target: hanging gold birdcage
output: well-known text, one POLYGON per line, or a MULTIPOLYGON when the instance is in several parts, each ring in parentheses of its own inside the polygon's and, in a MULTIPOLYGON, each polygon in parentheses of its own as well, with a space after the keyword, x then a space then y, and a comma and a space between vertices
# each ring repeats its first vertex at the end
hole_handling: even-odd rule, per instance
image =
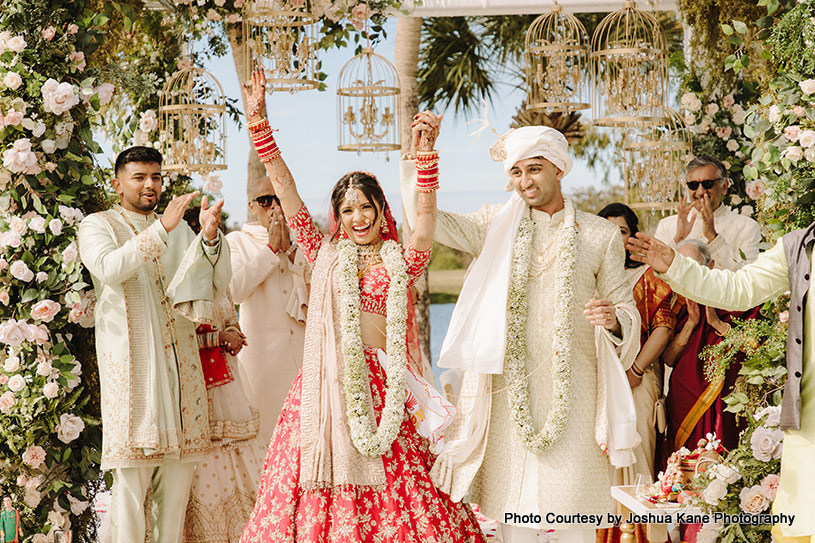
POLYGON ((692 150, 692 140, 690 131, 681 116, 670 108, 665 107, 660 115, 667 120, 659 124, 641 123, 630 128, 625 136, 623 147, 624 153, 624 169, 626 188, 626 203, 631 207, 637 209, 666 210, 674 208, 681 193, 682 183, 685 176, 685 168, 690 158, 692 150))
POLYGON ((258 65, 265 70, 267 92, 278 91, 293 92, 318 88, 316 47, 318 18, 307 9, 307 0, 249 0, 245 7, 242 20, 243 38, 246 49, 244 73, 245 82, 249 82, 252 70, 258 65))
POLYGON ((536 18, 527 31, 525 43, 527 102, 529 109, 542 109, 548 112, 569 112, 588 108, 586 86, 584 82, 584 75, 588 58, 588 37, 584 26, 576 17, 563 11, 562 7, 555 2, 552 11, 536 18))
POLYGON ((399 137, 398 122, 400 87, 398 75, 393 65, 385 58, 373 52, 373 48, 365 47, 360 54, 348 61, 340 71, 337 91, 338 105, 339 151, 376 152, 397 150, 401 148, 399 137))
POLYGON ((226 168, 225 112, 226 108, 222 86, 214 76, 205 70, 192 66, 181 69, 168 79, 160 93, 159 118, 160 141, 162 146, 163 162, 162 167, 165 171, 181 173, 187 175, 194 173, 202 174, 226 168))
POLYGON ((625 1, 621 10, 610 14, 599 24, 592 38, 591 53, 592 104, 594 124, 602 126, 622 126, 635 123, 663 123, 665 119, 662 115, 668 92, 668 51, 664 34, 659 22, 653 15, 637 8, 635 1, 625 1))

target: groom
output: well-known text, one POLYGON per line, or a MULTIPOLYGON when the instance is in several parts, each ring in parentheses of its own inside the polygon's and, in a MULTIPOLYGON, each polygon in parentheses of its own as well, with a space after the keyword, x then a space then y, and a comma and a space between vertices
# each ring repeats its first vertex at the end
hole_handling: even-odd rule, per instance
MULTIPOLYGON (((603 515, 612 511, 609 486, 609 455, 616 465, 633 461, 630 418, 627 422, 629 442, 604 454, 608 433, 606 413, 604 361, 598 361, 598 345, 610 345, 603 352, 614 355, 614 345, 623 344, 624 356, 617 378, 632 361, 639 345, 639 317, 624 277, 625 254, 618 228, 604 219, 577 210, 561 191, 561 180, 573 167, 565 137, 554 129, 537 126, 512 130, 491 150, 494 160, 502 160, 512 198, 504 205, 486 206, 471 214, 438 212, 435 240, 477 257, 466 280, 443 345, 439 366, 466 370, 456 420, 445 436, 448 445, 432 469, 435 483, 457 501, 471 491, 471 500, 480 505, 485 515, 498 520, 504 542, 535 541, 539 530, 558 529, 560 542, 593 543, 596 525, 581 523, 579 515, 603 515)), ((415 218, 415 175, 412 161, 403 161, 402 194, 408 220, 415 218)), ((623 383, 629 402, 626 409, 608 409, 608 415, 634 411, 629 387, 623 383)))

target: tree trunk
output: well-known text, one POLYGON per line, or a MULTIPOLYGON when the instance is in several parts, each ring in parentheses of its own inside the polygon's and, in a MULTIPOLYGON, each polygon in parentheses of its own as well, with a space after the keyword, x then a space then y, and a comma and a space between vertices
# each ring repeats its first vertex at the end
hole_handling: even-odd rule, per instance
MULTIPOLYGON (((419 106, 417 73, 422 22, 420 17, 410 18, 400 17, 397 22, 395 65, 401 86, 401 93, 399 123, 401 150, 403 154, 410 151, 412 118, 418 113, 419 106)), ((415 285, 415 313, 422 353, 424 378, 431 383, 436 383, 431 368, 430 344, 429 293, 428 288, 427 271, 415 285)), ((402 220, 402 239, 405 244, 410 237, 411 232, 406 220, 402 220)))
MULTIPOLYGON (((238 77, 239 81, 243 82, 245 78, 246 68, 246 52, 242 40, 242 29, 241 24, 228 24, 227 29, 228 38, 231 46, 233 59, 238 77)), ((247 176, 247 187, 249 182, 262 178, 266 175, 265 169, 258 156, 247 130, 247 136, 250 142, 249 149, 247 176)), ((241 92, 241 99, 243 106, 243 111, 246 112, 246 107, 245 96, 241 92)), ((251 221, 253 216, 247 205, 247 215, 251 221)))

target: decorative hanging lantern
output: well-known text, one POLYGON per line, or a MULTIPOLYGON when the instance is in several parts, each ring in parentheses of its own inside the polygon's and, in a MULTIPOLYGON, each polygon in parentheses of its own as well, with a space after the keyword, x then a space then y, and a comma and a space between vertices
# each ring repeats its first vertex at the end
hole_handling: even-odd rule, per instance
POLYGON ((601 126, 621 126, 637 123, 665 123, 662 110, 665 104, 668 90, 668 53, 665 37, 658 20, 647 12, 637 9, 635 1, 625 1, 621 10, 610 14, 599 24, 592 38, 591 54, 592 104, 594 123, 601 126))
POLYGON ((302 2, 302 8, 295 7, 295 2, 287 2, 283 0, 249 0, 246 5, 243 15, 243 38, 246 49, 245 79, 248 84, 254 66, 260 66, 264 69, 267 81, 266 92, 279 91, 295 92, 318 88, 316 51, 317 35, 316 25, 318 18, 307 10, 308 2, 302 2))
POLYGON ((563 11, 562 7, 555 1, 552 11, 536 18, 527 31, 525 43, 527 102, 529 109, 542 109, 548 112, 569 112, 588 108, 585 85, 583 79, 588 57, 588 37, 584 26, 576 17, 563 11))
POLYGON ((660 115, 667 120, 660 124, 643 123, 633 128, 626 134, 623 147, 624 153, 624 168, 626 187, 626 202, 631 208, 658 210, 673 209, 681 193, 682 182, 692 149, 691 133, 681 116, 673 110, 665 107, 660 115))
POLYGON ((160 94, 159 119, 163 158, 163 170, 188 175, 192 173, 204 174, 212 171, 226 169, 225 120, 225 101, 222 86, 212 74, 200 68, 189 66, 179 70, 166 82, 160 94))
POLYGON ((399 141, 398 118, 400 91, 399 79, 395 68, 387 59, 373 52, 372 47, 365 47, 360 54, 348 61, 340 71, 337 93, 338 99, 339 151, 373 152, 399 150, 401 146, 399 141))

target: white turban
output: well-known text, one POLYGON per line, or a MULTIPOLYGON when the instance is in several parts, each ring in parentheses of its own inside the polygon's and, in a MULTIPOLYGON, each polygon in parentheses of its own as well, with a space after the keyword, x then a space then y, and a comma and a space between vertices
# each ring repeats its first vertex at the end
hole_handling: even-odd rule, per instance
POLYGON ((491 154, 494 160, 503 160, 505 173, 509 176, 512 168, 518 161, 535 157, 544 157, 567 175, 572 167, 572 161, 568 149, 568 142, 561 132, 553 128, 542 126, 528 126, 511 130, 501 137, 491 150, 491 154))

